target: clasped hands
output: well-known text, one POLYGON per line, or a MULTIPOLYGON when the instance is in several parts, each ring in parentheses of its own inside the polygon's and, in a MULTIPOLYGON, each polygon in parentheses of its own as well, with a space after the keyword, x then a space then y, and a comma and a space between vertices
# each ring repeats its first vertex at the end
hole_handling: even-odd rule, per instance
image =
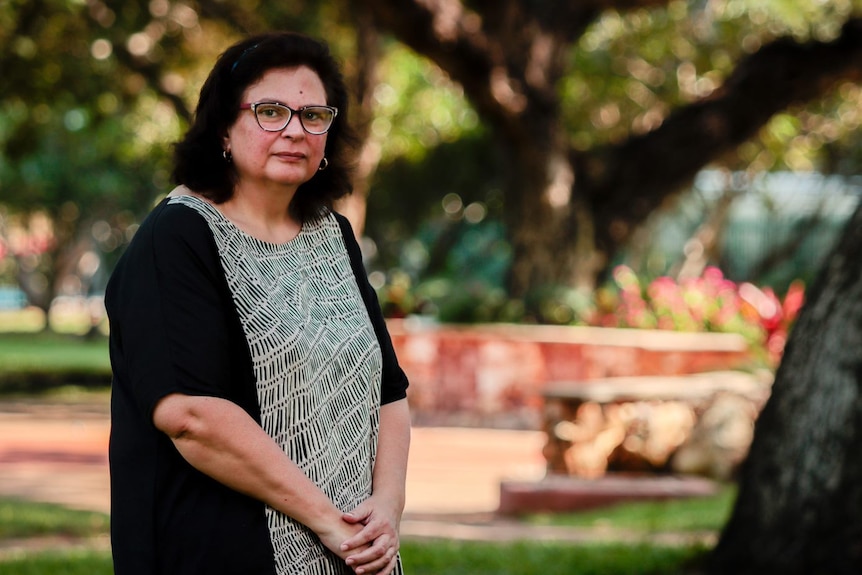
POLYGON ((342 525, 350 535, 335 548, 330 548, 338 554, 357 575, 388 575, 393 572, 397 564, 397 556, 400 545, 399 530, 400 511, 381 498, 377 498, 373 495, 350 512, 342 514, 342 525))

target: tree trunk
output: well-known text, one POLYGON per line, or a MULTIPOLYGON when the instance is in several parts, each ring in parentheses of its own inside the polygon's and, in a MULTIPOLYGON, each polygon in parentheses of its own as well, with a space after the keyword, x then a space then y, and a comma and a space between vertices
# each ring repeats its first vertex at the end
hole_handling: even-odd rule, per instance
POLYGON ((862 395, 862 209, 860 205, 808 294, 808 298, 791 336, 770 397, 757 423, 753 443, 740 477, 739 495, 730 519, 711 558, 709 574, 841 575, 862 573, 862 395))
POLYGON ((346 10, 352 20, 356 30, 356 59, 353 65, 353 74, 350 79, 355 97, 355 106, 352 111, 353 123, 356 127, 358 140, 356 164, 356 169, 353 180, 354 188, 353 193, 337 202, 336 209, 350 221, 355 234, 359 239, 363 234, 365 225, 370 182, 379 164, 381 155, 382 143, 374 137, 370 128, 374 117, 373 93, 378 81, 377 71, 381 55, 381 41, 377 28, 367 7, 363 5, 357 5, 346 10))
POLYGON ((571 208, 571 188, 573 173, 560 146, 555 146, 554 128, 548 125, 543 128, 533 123, 528 114, 521 119, 533 126, 535 138, 526 141, 522 138, 505 149, 507 172, 505 193, 507 225, 514 257, 509 272, 509 294, 518 297, 527 296, 533 289, 562 284, 561 278, 569 272, 567 253, 574 244, 567 239, 571 230, 566 227, 571 208))

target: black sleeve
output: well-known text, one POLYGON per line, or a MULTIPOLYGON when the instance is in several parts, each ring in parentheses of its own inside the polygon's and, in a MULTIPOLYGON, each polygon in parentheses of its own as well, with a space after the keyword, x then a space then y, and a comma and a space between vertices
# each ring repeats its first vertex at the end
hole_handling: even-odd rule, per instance
POLYGON ((336 213, 336 218, 340 226, 345 245, 351 262, 351 267, 382 351, 383 367, 381 397, 381 404, 389 403, 406 398, 409 383, 406 375, 399 365, 375 290, 370 284, 362 261, 361 251, 349 222, 344 216, 336 213))
POLYGON ((111 292, 112 329, 117 329, 126 383, 140 410, 150 418, 157 401, 172 392, 220 397, 233 400, 236 374, 232 359, 245 350, 238 348, 229 328, 234 310, 226 285, 214 241, 206 223, 195 211, 184 206, 164 204, 154 211, 138 232, 122 263, 122 270, 111 292))

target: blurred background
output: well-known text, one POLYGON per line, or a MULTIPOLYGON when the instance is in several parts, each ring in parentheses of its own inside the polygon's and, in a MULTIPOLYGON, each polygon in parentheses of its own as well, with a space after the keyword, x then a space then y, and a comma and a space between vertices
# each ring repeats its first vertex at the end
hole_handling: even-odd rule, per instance
MULTIPOLYGON (((62 531, 99 539, 99 555, 70 572, 51 562, 37 573, 110 573, 106 515, 75 520, 85 527, 46 527, 41 508, 22 504, 18 498, 106 511, 109 365, 103 295, 113 267, 148 212, 171 190, 171 148, 190 124, 201 85, 220 52, 248 34, 292 29, 325 39, 341 63, 353 96, 348 116, 358 132, 354 194, 337 207, 352 220, 402 364, 410 377, 414 427, 405 522, 406 557, 413 573, 684 573, 726 527, 723 551, 751 550, 752 571, 734 567, 718 573, 857 572, 859 520, 858 408, 859 325, 856 280, 862 273, 857 237, 862 178, 862 0, 232 0, 0 0, 0 464, 0 574, 26 572, 3 541, 62 531), (689 500, 567 518, 502 517, 494 511, 543 509, 521 497, 551 484, 553 504, 567 500, 553 476, 579 489, 585 477, 630 496, 654 484, 662 497, 682 496, 679 471, 710 478, 709 491, 689 500), (808 295, 829 310, 797 326, 796 363, 779 370, 788 336, 808 295), (637 480, 616 486, 614 473, 644 472, 637 480), (446 538, 493 540, 488 547, 446 542, 446 538), (786 398, 766 405, 774 379, 786 398), (751 445, 754 463, 737 473, 751 445), (607 553, 610 538, 626 543, 607 553)), ((579 498, 596 503, 588 487, 579 498)))
POLYGON ((370 275, 389 317, 417 316, 437 322, 507 322, 640 327, 702 331, 737 331, 775 356, 782 344, 768 338, 790 325, 807 283, 858 203, 861 182, 860 126, 862 90, 846 39, 853 32, 855 0, 728 0, 576 3, 556 10, 528 3, 442 2, 430 13, 423 2, 267 1, 171 1, 31 0, 0 3, 0 310, 3 330, 106 331, 100 300, 112 267, 148 210, 170 190, 170 148, 188 125, 201 83, 220 52, 243 35, 270 30, 296 29, 326 39, 342 63, 356 97, 350 114, 362 137, 354 198, 340 207, 359 229, 370 275), (722 312, 707 305, 717 289, 728 295, 722 312))

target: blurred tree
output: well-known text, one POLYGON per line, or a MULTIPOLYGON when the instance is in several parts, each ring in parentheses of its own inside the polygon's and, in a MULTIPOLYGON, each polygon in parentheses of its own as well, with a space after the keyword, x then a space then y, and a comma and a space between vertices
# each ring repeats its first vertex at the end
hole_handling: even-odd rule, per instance
MULTIPOLYGON (((375 30, 361 9, 347 11, 340 1, 276 3, 203 1, 196 3, 161 0, 106 3, 99 0, 32 0, 0 4, 0 141, 0 278, 15 278, 33 304, 47 310, 56 295, 64 293, 79 295, 100 289, 105 273, 90 278, 80 270, 93 270, 93 253, 109 261, 133 234, 137 220, 169 186, 169 144, 177 139, 190 118, 198 89, 217 55, 231 42, 242 35, 276 29, 298 29, 330 38, 334 52, 350 60, 346 68, 358 94, 356 118, 364 141, 370 125, 371 101, 378 48, 375 30)), ((363 151, 356 198, 364 199, 367 177, 375 168, 376 157, 363 151)), ((346 208, 360 224, 364 213, 362 201, 346 208)))
POLYGON ((614 254, 646 217, 682 188, 703 166, 737 152, 741 160, 734 163, 768 170, 779 157, 796 169, 813 168, 811 156, 822 143, 838 139, 836 121, 812 112, 792 116, 792 107, 839 93, 845 107, 841 121, 858 124, 862 46, 862 21, 852 17, 852 2, 770 2, 738 0, 695 2, 676 0, 603 0, 563 2, 460 0, 368 0, 378 22, 400 40, 441 67, 462 89, 504 150, 505 185, 503 206, 514 256, 509 279, 510 293, 516 297, 552 284, 591 286, 614 254))
POLYGON ((165 150, 157 145, 177 134, 176 108, 162 104, 178 98, 160 82, 149 88, 147 77, 153 73, 145 59, 133 58, 132 50, 144 54, 144 44, 115 47, 108 30, 119 20, 129 27, 143 24, 141 15, 130 6, 119 14, 100 4, 83 5, 64 1, 36 0, 28 2, 4 3, 0 8, 0 72, 5 81, 0 86, 0 183, 5 209, 0 239, 10 257, 4 258, 5 275, 15 276, 31 303, 47 310, 57 293, 84 294, 99 289, 100 254, 110 253, 125 243, 127 233, 134 229, 136 214, 154 198, 156 186, 166 180, 164 165, 165 150), (35 230, 32 222, 43 222, 35 230))
MULTIPOLYGON (((642 220, 681 188, 708 161, 719 161, 734 169, 846 169, 852 141, 847 135, 860 122, 856 33, 851 0, 786 2, 781 0, 527 2, 383 1, 349 3, 344 0, 276 2, 253 0, 136 0, 120 3, 97 0, 32 0, 0 3, 0 164, 3 203, 11 210, 32 210, 39 201, 55 220, 60 206, 73 201, 81 214, 130 206, 139 214, 167 187, 167 147, 190 117, 197 90, 217 53, 238 36, 273 29, 295 28, 325 37, 342 60, 357 95, 356 118, 363 136, 354 204, 342 206, 361 230, 368 182, 380 160, 417 182, 407 190, 394 176, 380 178, 381 204, 392 206, 390 221, 409 208, 418 218, 452 191, 460 195, 464 205, 494 216, 503 211, 514 258, 509 284, 515 297, 552 283, 590 285, 642 220), (101 139, 103 156, 75 169, 114 178, 117 203, 79 201, 76 189, 42 168, 22 171, 28 157, 32 166, 60 163, 101 139), (435 65, 429 65, 377 35, 379 22, 435 65), (449 154, 443 148, 465 153, 441 168, 432 159, 449 154), (454 142, 466 136, 470 145, 459 149, 454 142), (805 109, 788 105, 811 101, 805 109)), ((430 261, 439 262, 442 249, 462 225, 454 222, 430 261)), ((405 217, 401 227, 418 227, 405 217)))

